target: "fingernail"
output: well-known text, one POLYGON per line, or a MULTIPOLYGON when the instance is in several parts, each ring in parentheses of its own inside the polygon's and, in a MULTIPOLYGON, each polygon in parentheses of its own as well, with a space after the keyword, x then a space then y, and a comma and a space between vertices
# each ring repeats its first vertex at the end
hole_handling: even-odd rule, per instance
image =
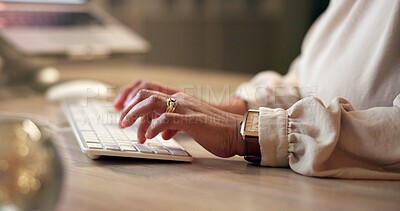
POLYGON ((125 127, 126 127, 126 126, 128 123, 128 119, 126 118, 124 118, 121 123, 122 126, 125 127))

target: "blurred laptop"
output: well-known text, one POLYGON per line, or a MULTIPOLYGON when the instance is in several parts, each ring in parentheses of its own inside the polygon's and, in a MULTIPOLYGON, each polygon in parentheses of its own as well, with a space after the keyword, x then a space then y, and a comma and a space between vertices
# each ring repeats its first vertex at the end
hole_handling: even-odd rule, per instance
POLYGON ((142 53, 149 50, 149 46, 148 42, 133 31, 124 26, 92 2, 88 2, 83 0, 0 0, 0 35, 3 40, 14 48, 19 52, 26 55, 61 55, 76 56, 105 55, 117 53, 142 53))

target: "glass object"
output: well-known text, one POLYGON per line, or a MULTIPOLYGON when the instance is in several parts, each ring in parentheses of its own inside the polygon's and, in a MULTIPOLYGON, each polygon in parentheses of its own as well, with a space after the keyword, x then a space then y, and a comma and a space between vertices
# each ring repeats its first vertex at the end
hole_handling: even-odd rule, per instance
POLYGON ((62 169, 55 149, 50 139, 49 133, 29 119, 13 118, 6 118, 0 117, 0 210, 53 210, 60 192, 62 176, 62 169))

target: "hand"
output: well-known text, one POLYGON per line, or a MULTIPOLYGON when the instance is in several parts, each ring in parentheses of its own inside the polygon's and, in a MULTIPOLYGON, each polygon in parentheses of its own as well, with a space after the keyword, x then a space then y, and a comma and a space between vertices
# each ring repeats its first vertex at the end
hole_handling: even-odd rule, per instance
MULTIPOLYGON (((127 86, 122 88, 119 94, 116 98, 114 102, 114 106, 116 110, 120 111, 124 108, 126 103, 130 101, 141 89, 146 89, 160 92, 165 94, 170 95, 177 93, 178 89, 155 83, 142 80, 138 80, 127 86)), ((221 103, 222 104, 218 104, 212 105, 221 110, 242 115, 248 110, 247 103, 243 100, 239 98, 233 96, 226 101, 221 103)))
POLYGON ((171 95, 177 92, 178 92, 178 90, 174 88, 169 87, 155 83, 142 80, 138 80, 127 86, 123 88, 122 88, 119 94, 116 98, 114 102, 114 105, 115 109, 119 111, 123 109, 126 103, 130 101, 141 89, 145 89, 162 92, 162 93, 166 94, 171 95))
POLYGON ((166 139, 172 138, 178 130, 184 131, 207 150, 216 155, 222 157, 230 157, 236 155, 244 155, 244 143, 239 132, 240 123, 242 116, 222 111, 200 100, 186 94, 179 92, 169 95, 165 93, 151 90, 142 89, 128 102, 122 112, 120 119, 119 126, 123 128, 131 126, 139 117, 141 117, 138 128, 138 143, 144 143, 146 139, 150 139, 163 132, 163 138, 166 139), (165 113, 166 107, 166 100, 170 97, 176 98, 178 104, 174 113, 165 113))
POLYGON ((243 115, 244 115, 245 112, 247 112, 248 108, 247 102, 235 96, 231 96, 231 98, 220 104, 217 104, 213 106, 221 110, 223 110, 227 112, 243 115))

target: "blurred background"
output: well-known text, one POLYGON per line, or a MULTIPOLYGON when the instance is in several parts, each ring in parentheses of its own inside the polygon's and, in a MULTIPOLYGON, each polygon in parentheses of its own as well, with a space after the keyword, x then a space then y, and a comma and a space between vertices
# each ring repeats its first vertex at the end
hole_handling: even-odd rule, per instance
MULTIPOLYGON (((148 41, 150 49, 145 46, 138 47, 138 52, 124 52, 124 48, 129 45, 126 41, 115 36, 111 40, 118 40, 123 52, 111 51, 90 43, 103 33, 96 34, 89 25, 85 27, 86 21, 82 22, 81 29, 89 29, 93 36, 85 37, 79 36, 73 40, 69 40, 59 37, 66 32, 68 28, 74 30, 76 23, 67 21, 63 32, 48 37, 48 32, 46 26, 32 25, 35 21, 44 21, 45 24, 62 23, 63 19, 54 19, 65 16, 54 16, 49 13, 30 19, 22 18, 21 13, 14 12, 28 10, 39 11, 50 2, 59 10, 66 6, 82 4, 87 1, 81 0, 65 0, 61 1, 47 0, 0 0, 6 4, 12 2, 24 3, 37 2, 16 10, 9 7, 13 12, 6 12, 0 3, 0 28, 2 35, 0 42, 0 69, 0 83, 11 83, 18 82, 22 84, 33 81, 39 81, 42 85, 44 80, 32 79, 44 76, 51 78, 47 84, 57 83, 56 71, 53 67, 73 61, 92 60, 127 57, 129 61, 140 64, 144 64, 190 68, 199 68, 229 72, 253 74, 263 70, 274 70, 282 74, 286 73, 291 62, 300 53, 301 43, 308 29, 312 24, 328 6, 329 0, 147 0, 95 0, 89 1, 90 5, 102 8, 111 17, 116 19, 141 37, 148 41), (56 45, 61 44, 66 46, 68 52, 75 54, 72 59, 68 55, 63 58, 59 53, 52 56, 29 53, 34 46, 39 47, 39 51, 46 50, 46 44, 56 45), (6 39, 16 40, 20 42, 19 46, 25 48, 25 53, 18 52, 6 39), (31 31, 20 31, 20 26, 29 27, 31 31), (71 43, 75 41, 82 42, 76 47, 71 43), (95 51, 96 56, 90 55, 91 51, 95 51), (79 56, 75 56, 76 51, 79 56)), ((83 18, 89 16, 75 13, 83 18)), ((81 19, 70 19, 75 22, 81 19)), ((116 32, 111 28, 110 32, 116 32)))
POLYGON ((217 69, 222 70, 255 73, 265 69, 272 69, 282 73, 286 72, 291 62, 300 52, 300 46, 305 34, 312 23, 326 9, 329 0, 145 0, 100 0, 99 4, 125 24, 132 28, 151 43, 151 51, 141 57, 140 62, 152 64, 171 65, 217 69))

